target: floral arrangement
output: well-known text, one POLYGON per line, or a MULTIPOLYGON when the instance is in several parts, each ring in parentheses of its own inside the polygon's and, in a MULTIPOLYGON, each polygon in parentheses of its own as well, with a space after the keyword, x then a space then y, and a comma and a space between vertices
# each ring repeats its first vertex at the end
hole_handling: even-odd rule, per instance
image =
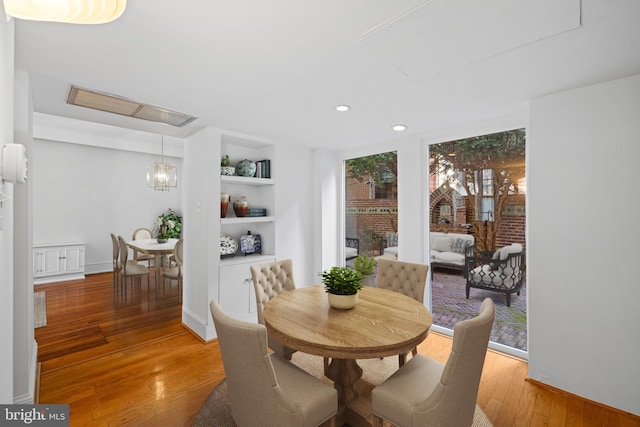
POLYGON ((182 225, 182 217, 177 215, 176 212, 171 209, 169 209, 157 218, 154 225, 154 231, 157 231, 158 237, 162 239, 175 238, 179 238, 181 233, 182 225))

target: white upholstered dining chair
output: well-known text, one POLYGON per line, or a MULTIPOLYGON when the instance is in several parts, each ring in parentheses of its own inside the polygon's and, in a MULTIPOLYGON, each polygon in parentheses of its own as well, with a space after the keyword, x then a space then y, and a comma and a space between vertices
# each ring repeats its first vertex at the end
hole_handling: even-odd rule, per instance
MULTIPOLYGON (((429 266, 425 264, 411 263, 382 258, 379 258, 376 282, 376 287, 393 291, 400 293, 415 299, 420 303, 424 303, 424 293, 429 266)), ((407 354, 399 354, 399 366, 403 366, 406 360, 407 354)), ((414 357, 417 353, 417 347, 412 350, 414 357)))
POLYGON ((167 281, 177 281, 178 285, 179 301, 182 301, 182 283, 183 253, 183 240, 181 237, 176 243, 173 252, 173 259, 176 265, 173 265, 169 268, 165 268, 163 272, 163 292, 167 281))
POLYGON ((386 380, 372 390, 372 409, 375 427, 382 427, 384 419, 401 427, 421 427, 425 426, 452 427, 472 426, 479 385, 491 331, 495 316, 494 303, 489 297, 483 301, 478 317, 458 322, 454 327, 453 344, 447 363, 443 364, 419 353, 386 380))
POLYGON ((121 264, 120 277, 125 289, 127 280, 134 281, 132 280, 138 278, 141 282, 141 278, 146 276, 147 280, 147 287, 149 290, 150 281, 149 277, 150 273, 149 269, 145 266, 137 263, 136 261, 128 259, 129 248, 126 243, 126 242, 122 236, 118 236, 120 252, 120 262, 121 264))
POLYGON ((217 334, 224 367, 231 410, 235 423, 239 426, 292 426, 309 427, 321 425, 335 426, 338 399, 336 390, 278 355, 268 351, 267 344, 267 332, 264 325, 246 322, 233 318, 225 313, 216 301, 210 301, 210 309, 217 334))
MULTIPOLYGON (((147 267, 151 267, 151 262, 155 259, 154 255, 150 254, 145 254, 135 250, 133 252, 133 260, 137 262, 146 261, 147 267)), ((153 239, 151 230, 144 228, 137 228, 133 233, 132 240, 153 239)))

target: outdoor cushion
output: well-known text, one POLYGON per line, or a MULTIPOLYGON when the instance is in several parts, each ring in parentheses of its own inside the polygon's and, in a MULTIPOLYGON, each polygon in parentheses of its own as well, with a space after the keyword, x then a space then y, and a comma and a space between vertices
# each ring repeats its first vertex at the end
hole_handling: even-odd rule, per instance
POLYGON ((438 237, 434 239, 432 249, 436 251, 443 252, 451 252, 453 240, 451 237, 438 237))
POLYGON ((478 284, 482 283, 484 285, 492 285, 500 289, 511 289, 514 285, 514 280, 510 276, 512 275, 505 275, 492 269, 489 265, 482 265, 472 270, 469 274, 468 280, 478 284))
POLYGON ((452 251, 460 254, 464 254, 465 253, 465 249, 473 244, 472 240, 460 238, 456 238, 453 243, 452 247, 452 251))
POLYGON ((386 234, 387 244, 388 247, 393 247, 398 246, 398 233, 387 232, 386 234))
POLYGON ((449 264, 454 265, 463 266, 465 262, 465 258, 463 254, 459 254, 454 252, 445 252, 431 251, 432 258, 432 262, 437 262, 449 264))
POLYGON ((397 257, 398 251, 398 247, 396 246, 392 246, 394 247, 388 247, 383 250, 383 254, 386 255, 391 255, 397 257))
POLYGON ((358 257, 358 250, 357 248, 345 247, 345 258, 355 258, 357 255, 358 257))

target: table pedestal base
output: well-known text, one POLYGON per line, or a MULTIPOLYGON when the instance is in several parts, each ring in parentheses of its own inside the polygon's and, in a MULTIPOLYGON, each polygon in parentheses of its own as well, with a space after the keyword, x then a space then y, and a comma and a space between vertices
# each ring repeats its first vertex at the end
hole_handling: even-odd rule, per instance
POLYGON ((362 369, 354 359, 332 359, 326 372, 327 377, 334 381, 334 385, 338 393, 338 401, 339 405, 347 405, 359 396, 354 387, 355 382, 362 377, 362 369))
POLYGON ((373 423, 373 416, 371 410, 371 391, 375 386, 362 378, 362 368, 357 364, 356 360, 344 359, 332 359, 325 373, 329 379, 333 381, 335 387, 338 393, 338 410, 336 418, 336 426, 340 427, 346 425, 350 427, 371 427, 373 423))

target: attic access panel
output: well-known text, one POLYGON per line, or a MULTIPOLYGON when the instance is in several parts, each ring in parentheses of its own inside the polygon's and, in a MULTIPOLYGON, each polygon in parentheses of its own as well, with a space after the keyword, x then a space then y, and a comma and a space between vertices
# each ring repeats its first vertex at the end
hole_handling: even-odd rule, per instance
POLYGON ((360 41, 375 52, 386 62, 394 66, 412 81, 417 81, 476 62, 579 27, 581 23, 580 0, 430 0, 376 27, 362 36, 360 41))

